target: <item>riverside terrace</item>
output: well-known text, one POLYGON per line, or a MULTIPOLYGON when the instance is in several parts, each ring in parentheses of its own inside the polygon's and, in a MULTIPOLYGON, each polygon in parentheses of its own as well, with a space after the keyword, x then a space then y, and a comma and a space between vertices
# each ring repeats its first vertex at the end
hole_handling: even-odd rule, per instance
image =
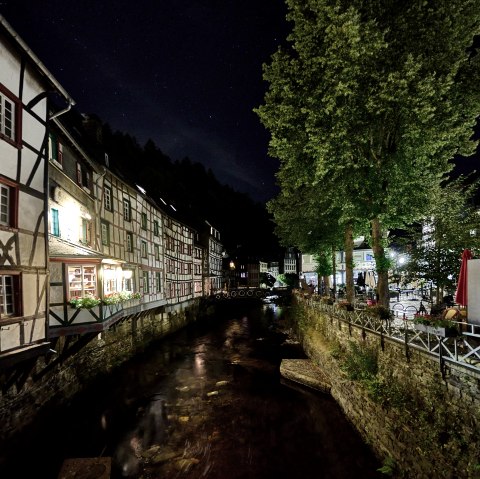
POLYGON ((305 302, 312 308, 329 314, 332 319, 345 324, 349 327, 356 327, 361 329, 404 345, 407 358, 410 349, 422 350, 438 360, 442 374, 445 375, 445 364, 454 363, 476 373, 480 373, 480 326, 457 321, 451 321, 456 328, 458 334, 451 336, 438 328, 426 328, 422 325, 414 322, 411 308, 407 313, 400 313, 398 309, 392 309, 390 319, 382 319, 373 315, 366 309, 355 309, 351 311, 342 308, 337 304, 332 305, 320 302, 314 298, 304 298, 305 302))

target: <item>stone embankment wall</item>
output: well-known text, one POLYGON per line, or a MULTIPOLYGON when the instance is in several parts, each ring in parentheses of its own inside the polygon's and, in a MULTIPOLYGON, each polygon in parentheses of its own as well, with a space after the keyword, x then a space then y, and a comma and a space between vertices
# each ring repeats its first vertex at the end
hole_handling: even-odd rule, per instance
POLYGON ((99 334, 89 334, 73 337, 61 337, 51 346, 56 351, 46 359, 41 358, 10 371, 4 372, 0 375, 0 425, 0 445, 31 422, 38 413, 64 403, 100 377, 106 376, 125 361, 138 354, 153 341, 160 339, 182 328, 196 320, 200 312, 200 304, 197 302, 184 308, 179 307, 174 311, 166 313, 155 311, 148 311, 136 316, 126 318, 108 330, 99 334))
POLYGON ((447 363, 443 378, 438 360, 424 352, 410 348, 407 353, 405 346, 342 321, 329 314, 312 308, 302 300, 298 300, 293 310, 293 320, 306 354, 322 369, 331 383, 331 393, 349 419, 378 456, 384 461, 385 472, 397 478, 442 479, 480 478, 480 375, 447 363))

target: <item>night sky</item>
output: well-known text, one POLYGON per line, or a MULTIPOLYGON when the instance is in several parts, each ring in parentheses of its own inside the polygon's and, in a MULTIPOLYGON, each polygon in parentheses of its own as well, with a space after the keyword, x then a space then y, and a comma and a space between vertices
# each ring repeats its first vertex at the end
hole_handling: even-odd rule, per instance
POLYGON ((143 145, 150 137, 173 161, 187 157, 212 169, 219 181, 248 194, 262 203, 276 195, 274 174, 277 169, 277 161, 267 156, 269 136, 252 109, 262 104, 267 85, 262 79, 262 66, 285 40, 290 28, 285 20, 286 8, 284 0, 135 0, 130 1, 92 0, 2 0, 0 4, 0 12, 74 99, 80 112, 95 113, 115 130, 131 133, 143 145))

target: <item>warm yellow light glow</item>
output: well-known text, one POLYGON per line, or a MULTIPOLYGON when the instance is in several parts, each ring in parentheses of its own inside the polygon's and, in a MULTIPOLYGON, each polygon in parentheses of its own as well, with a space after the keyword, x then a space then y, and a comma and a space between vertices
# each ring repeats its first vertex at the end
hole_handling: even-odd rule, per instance
POLYGON ((133 275, 133 271, 131 270, 123 270, 123 275, 124 279, 131 279, 133 275))

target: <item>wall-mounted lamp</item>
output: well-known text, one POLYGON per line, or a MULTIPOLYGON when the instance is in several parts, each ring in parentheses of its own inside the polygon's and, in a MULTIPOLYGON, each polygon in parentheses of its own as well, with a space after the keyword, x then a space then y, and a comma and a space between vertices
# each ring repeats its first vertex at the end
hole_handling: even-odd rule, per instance
POLYGON ((233 260, 231 260, 229 264, 231 270, 232 268, 232 270, 235 269, 235 264, 233 260))
POLYGON ((123 270, 123 275, 124 279, 131 279, 133 275, 133 271, 131 270, 123 270))

